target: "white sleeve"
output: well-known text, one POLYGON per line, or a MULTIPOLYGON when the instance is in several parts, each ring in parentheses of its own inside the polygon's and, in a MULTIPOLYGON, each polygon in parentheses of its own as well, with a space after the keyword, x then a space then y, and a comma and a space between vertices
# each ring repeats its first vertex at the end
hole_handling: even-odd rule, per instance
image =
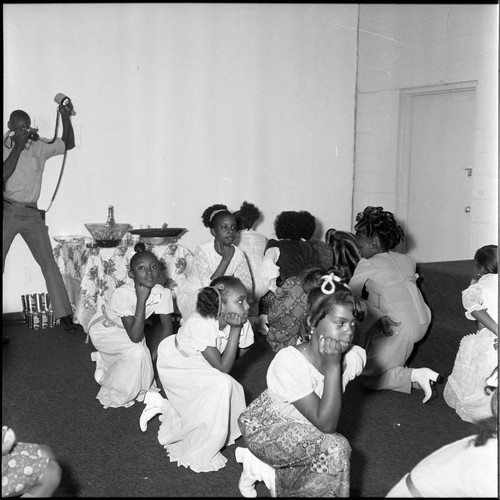
POLYGON ((267 375, 267 383, 269 390, 274 396, 287 403, 292 403, 305 397, 314 392, 315 387, 311 378, 310 371, 307 365, 307 361, 301 362, 300 358, 290 351, 296 347, 284 348, 276 354, 269 367, 267 375))
POLYGON ((242 325, 242 330, 240 334, 239 345, 238 343, 239 348, 246 348, 250 346, 254 343, 254 334, 253 330, 249 321, 248 320, 242 325))
POLYGON ((280 273, 280 270, 276 263, 278 260, 280 253, 280 249, 277 247, 270 247, 265 253, 262 261, 261 270, 261 279, 266 288, 271 291, 276 291, 276 280, 280 273))
POLYGON ((465 315, 467 319, 471 320, 475 320, 471 313, 475 311, 483 310, 487 310, 487 308, 484 304, 483 289, 479 283, 474 283, 469 286, 466 290, 462 291, 462 300, 463 306, 465 310, 465 315))
POLYGON ((343 360, 343 364, 342 383, 343 391, 345 391, 346 385, 356 377, 360 375, 366 363, 366 351, 361 347, 356 345, 352 345, 350 349, 346 353, 343 360))
POLYGON ((154 311, 157 314, 172 314, 174 311, 172 293, 170 290, 162 286, 163 287, 158 286, 153 290, 151 291, 155 293, 155 298, 159 303, 155 304, 154 311))

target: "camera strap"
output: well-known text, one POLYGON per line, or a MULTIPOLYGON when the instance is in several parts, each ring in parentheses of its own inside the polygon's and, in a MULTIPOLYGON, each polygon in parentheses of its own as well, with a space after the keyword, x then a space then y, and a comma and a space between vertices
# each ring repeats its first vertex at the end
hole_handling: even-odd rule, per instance
MULTIPOLYGON (((65 148, 63 159, 59 176, 53 195, 48 207, 44 212, 47 213, 52 205, 53 202, 58 191, 62 178, 66 161, 67 154, 67 150, 65 148)), ((58 111, 56 111, 56 122, 54 138, 48 143, 51 144, 56 140, 57 136, 58 129, 60 116, 58 111)))
POLYGON ((45 213, 47 213, 52 205, 53 202, 58 191, 62 178, 66 161, 67 155, 67 150, 65 149, 63 157, 63 160, 57 184, 53 194, 52 198, 48 207, 45 211, 45 213))

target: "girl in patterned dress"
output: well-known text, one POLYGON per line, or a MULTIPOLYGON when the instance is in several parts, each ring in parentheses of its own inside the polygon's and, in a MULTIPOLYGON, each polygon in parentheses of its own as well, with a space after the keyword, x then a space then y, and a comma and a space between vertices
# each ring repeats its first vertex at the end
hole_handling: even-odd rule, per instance
POLYGON ((15 432, 6 426, 2 426, 2 497, 51 497, 61 482, 61 469, 55 460, 54 454, 48 446, 29 443, 16 442, 15 432))
POLYGON ((354 296, 339 277, 314 268, 305 275, 304 284, 310 290, 307 296, 308 310, 304 321, 308 332, 304 342, 281 349, 272 360, 267 373, 267 389, 249 405, 239 418, 240 429, 248 448, 236 448, 236 461, 243 463, 243 471, 239 483, 240 491, 244 497, 256 496, 254 484, 257 480, 265 481, 273 496, 348 497, 350 489, 350 446, 346 438, 337 432, 342 403, 342 393, 347 383, 361 372, 365 359, 363 348, 351 345, 356 324, 364 319, 366 308, 364 302, 354 296))
POLYGON ((284 211, 277 216, 274 222, 275 232, 277 239, 269 239, 263 261, 263 277, 267 280, 269 291, 261 298, 259 324, 263 325, 262 331, 273 351, 277 352, 285 347, 295 345, 301 336, 299 332, 303 318, 306 312, 306 294, 302 285, 302 276, 309 269, 320 266, 320 257, 315 249, 304 240, 307 220, 303 212, 291 211, 284 211))
POLYGON ((478 274, 472 281, 470 286, 462 292, 462 300, 467 319, 479 322, 477 332, 465 336, 461 341, 452 372, 444 389, 443 396, 448 405, 456 410, 457 414, 465 421, 475 423, 480 420, 491 416, 491 409, 489 399, 483 390, 484 380, 498 363, 498 288, 497 245, 488 245, 478 249, 474 257, 474 266, 478 274))

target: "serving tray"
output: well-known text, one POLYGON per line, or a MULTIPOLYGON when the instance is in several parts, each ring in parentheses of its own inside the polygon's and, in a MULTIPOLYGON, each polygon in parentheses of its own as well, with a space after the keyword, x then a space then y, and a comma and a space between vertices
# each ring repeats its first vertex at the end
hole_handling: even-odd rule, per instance
POLYGON ((133 229, 129 231, 132 234, 139 235, 142 237, 150 238, 153 237, 175 237, 181 234, 187 230, 184 228, 164 228, 166 229, 158 228, 149 228, 147 229, 133 229))

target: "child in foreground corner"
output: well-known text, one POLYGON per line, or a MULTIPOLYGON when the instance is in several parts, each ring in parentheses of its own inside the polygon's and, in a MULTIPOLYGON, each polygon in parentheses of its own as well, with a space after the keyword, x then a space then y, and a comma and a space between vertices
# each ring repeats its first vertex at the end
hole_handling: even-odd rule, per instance
POLYGON ((177 334, 163 340, 158 349, 157 368, 161 383, 168 400, 163 399, 158 393, 148 392, 145 399, 146 406, 140 420, 141 430, 146 430, 148 420, 160 413, 161 424, 158 433, 158 440, 165 448, 171 460, 196 472, 206 472, 215 471, 225 466, 227 459, 220 453, 221 449, 234 443, 241 434, 238 427, 237 418, 246 406, 243 387, 230 374, 237 356, 243 354, 254 343, 254 334, 248 319, 250 306, 247 299, 248 293, 241 280, 232 276, 221 276, 199 292, 197 298, 197 309, 180 328, 177 334))
POLYGON ((484 379, 498 363, 498 270, 497 245, 488 245, 478 249, 474 257, 474 266, 478 274, 469 287, 462 292, 462 300, 467 319, 478 321, 478 329, 476 333, 470 334, 462 338, 451 375, 449 377, 443 393, 443 397, 448 405, 456 410, 457 414, 465 421, 474 423, 484 418, 491 416, 491 408, 488 397, 484 392, 484 379))
POLYGON ((239 419, 240 428, 248 449, 238 447, 235 452, 237 461, 243 463, 243 472, 239 482, 240 492, 246 497, 256 496, 254 483, 258 480, 265 481, 273 496, 348 497, 350 489, 350 462, 351 448, 346 438, 336 431, 341 412, 343 392, 347 383, 360 373, 366 359, 363 349, 352 344, 356 322, 364 320, 366 305, 352 294, 340 278, 315 267, 304 276, 304 287, 308 290, 306 319, 307 337, 303 343, 281 349, 272 360, 267 373, 268 388, 248 406, 239 419))
POLYGON ((151 388, 156 388, 152 356, 145 339, 144 330, 145 320, 155 312, 161 319, 163 339, 172 334, 172 323, 173 301, 171 291, 158 284, 160 273, 160 263, 153 253, 145 250, 145 245, 140 242, 135 245, 136 252, 130 260, 129 276, 134 280, 134 284, 125 284, 115 290, 106 305, 104 313, 96 312, 89 325, 89 335, 94 346, 98 350, 90 355, 92 360, 96 362, 95 379, 101 386, 97 398, 105 408, 112 407, 128 407, 134 404, 134 400, 143 401, 146 392, 151 388))
POLYGON ((414 498, 418 497, 433 498, 498 498, 498 367, 495 367, 490 376, 482 382, 484 395, 491 409, 489 417, 475 422, 478 432, 472 436, 468 436, 446 445, 433 452, 422 460, 393 487, 385 497, 390 498, 414 498))
POLYGON ((30 443, 17 442, 14 430, 3 425, 2 430, 2 497, 51 497, 61 482, 61 468, 55 459, 53 451, 46 445, 41 445, 30 443))

